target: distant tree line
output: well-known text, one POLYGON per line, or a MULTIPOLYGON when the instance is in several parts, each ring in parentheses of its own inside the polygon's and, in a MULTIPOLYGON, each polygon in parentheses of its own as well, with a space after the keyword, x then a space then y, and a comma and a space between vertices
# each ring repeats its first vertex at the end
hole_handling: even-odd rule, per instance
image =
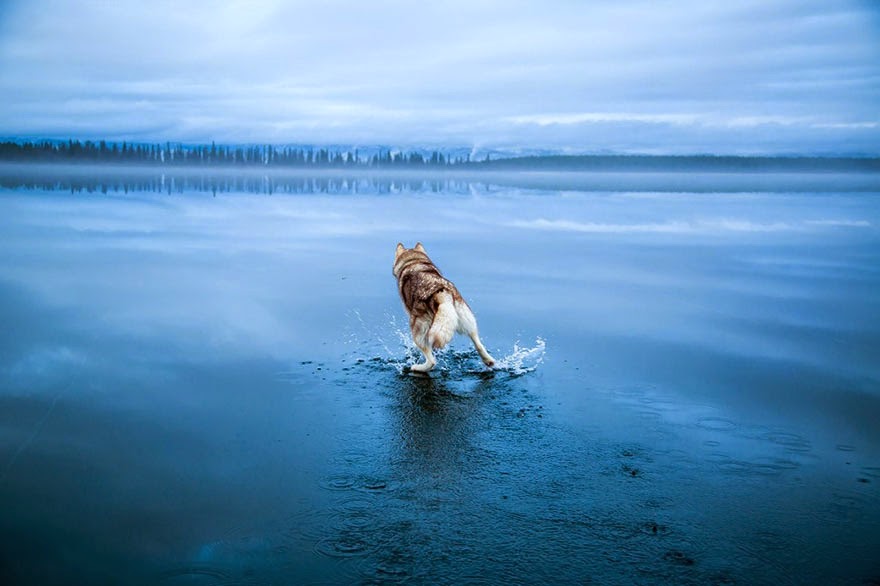
POLYGON ((356 149, 349 151, 329 148, 264 145, 192 145, 168 142, 155 144, 99 141, 46 141, 0 141, 0 161, 19 162, 119 164, 153 166, 206 167, 254 167, 334 169, 392 168, 396 169, 441 168, 460 168, 505 171, 510 170, 573 171, 650 171, 657 172, 680 171, 721 172, 876 172, 880 171, 880 158, 875 156, 857 157, 776 156, 696 155, 546 155, 491 158, 488 153, 478 160, 469 156, 453 157, 436 150, 427 154, 417 151, 406 152, 392 149, 371 150, 372 154, 363 155, 356 149))
POLYGON ((0 142, 0 160, 7 161, 63 163, 84 162, 180 166, 249 166, 282 167, 335 168, 370 167, 446 167, 469 162, 464 158, 454 158, 436 150, 427 155, 420 153, 385 150, 366 156, 359 155, 358 150, 343 151, 320 148, 265 145, 234 146, 224 145, 186 145, 177 143, 151 144, 121 142, 67 140, 69 141, 0 142))

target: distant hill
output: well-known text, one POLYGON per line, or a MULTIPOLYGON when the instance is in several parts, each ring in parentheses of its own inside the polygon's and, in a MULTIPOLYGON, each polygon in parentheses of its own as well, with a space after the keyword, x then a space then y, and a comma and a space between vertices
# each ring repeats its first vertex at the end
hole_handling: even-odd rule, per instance
POLYGON ((772 172, 847 171, 880 172, 880 158, 832 157, 774 157, 697 155, 687 156, 637 155, 547 155, 497 159, 466 163, 469 167, 494 170, 555 171, 682 171, 723 172, 772 172))

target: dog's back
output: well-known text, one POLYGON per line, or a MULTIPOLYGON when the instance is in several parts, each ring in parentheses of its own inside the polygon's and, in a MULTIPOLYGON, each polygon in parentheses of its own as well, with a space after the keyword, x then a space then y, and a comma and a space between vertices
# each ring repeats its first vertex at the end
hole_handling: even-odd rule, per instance
POLYGON ((439 292, 448 292, 456 300, 461 299, 461 295, 453 283, 444 277, 425 252, 418 250, 418 246, 414 249, 405 249, 397 258, 394 265, 394 274, 397 278, 399 292, 404 305, 411 317, 419 318, 423 316, 436 314, 437 304, 435 298, 439 292))
POLYGON ((414 342, 428 357, 426 364, 431 363, 425 370, 434 365, 430 350, 443 348, 452 338, 456 332, 464 333, 470 336, 486 365, 492 365, 494 361, 479 341, 475 317, 454 284, 443 276, 427 255, 420 242, 412 249, 407 249, 399 243, 396 252, 393 273, 397 279, 400 296, 410 319, 410 326, 414 342))

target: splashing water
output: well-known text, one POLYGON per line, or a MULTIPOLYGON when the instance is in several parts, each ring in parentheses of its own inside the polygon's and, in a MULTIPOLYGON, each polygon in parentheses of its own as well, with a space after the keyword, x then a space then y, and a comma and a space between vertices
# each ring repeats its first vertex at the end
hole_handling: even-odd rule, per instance
POLYGON ((535 341, 535 345, 531 347, 520 347, 519 341, 515 342, 511 353, 497 360, 494 369, 508 372, 514 375, 521 375, 536 370, 538 366, 542 363, 545 355, 546 344, 543 338, 537 337, 535 341))
MULTIPOLYGON (((363 361, 393 368, 400 374, 406 373, 413 365, 423 362, 424 358, 421 352, 413 342, 408 328, 399 327, 396 316, 386 313, 386 328, 371 327, 367 324, 358 311, 351 312, 357 320, 366 339, 359 342, 366 347, 367 352, 371 352, 368 347, 377 343, 384 352, 384 356, 380 355, 364 356, 358 357, 363 361), (397 338, 397 343, 388 343, 389 339, 397 338)), ((513 376, 518 376, 534 371, 543 362, 546 346, 544 339, 537 337, 533 346, 520 346, 520 340, 515 341, 511 352, 499 358, 495 352, 496 362, 491 371, 506 373, 513 376)), ((435 353, 437 364, 433 370, 450 374, 481 374, 487 372, 476 352, 471 348, 464 350, 448 347, 435 353)), ((349 343, 357 343, 359 337, 356 333, 351 333, 349 343)))
POLYGON ((352 313, 359 323, 361 333, 352 332, 347 343, 366 346, 356 352, 355 359, 373 364, 377 363, 393 367, 399 374, 403 374, 408 368, 422 360, 422 353, 415 345, 408 331, 398 326, 397 318, 393 315, 386 312, 385 316, 387 328, 383 328, 368 324, 363 318, 358 310, 353 310, 352 313), (384 356, 375 354, 373 348, 377 342, 384 352, 384 356), (397 343, 386 341, 397 337, 397 343), (369 355, 360 355, 365 350, 369 355), (401 356, 401 346, 404 352, 401 356))

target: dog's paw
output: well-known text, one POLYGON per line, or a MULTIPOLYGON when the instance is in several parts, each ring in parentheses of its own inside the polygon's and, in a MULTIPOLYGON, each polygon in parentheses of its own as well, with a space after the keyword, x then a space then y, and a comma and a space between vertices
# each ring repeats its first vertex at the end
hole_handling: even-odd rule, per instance
POLYGON ((496 360, 489 358, 491 359, 485 360, 484 359, 484 364, 489 368, 494 368, 496 364, 496 360))

